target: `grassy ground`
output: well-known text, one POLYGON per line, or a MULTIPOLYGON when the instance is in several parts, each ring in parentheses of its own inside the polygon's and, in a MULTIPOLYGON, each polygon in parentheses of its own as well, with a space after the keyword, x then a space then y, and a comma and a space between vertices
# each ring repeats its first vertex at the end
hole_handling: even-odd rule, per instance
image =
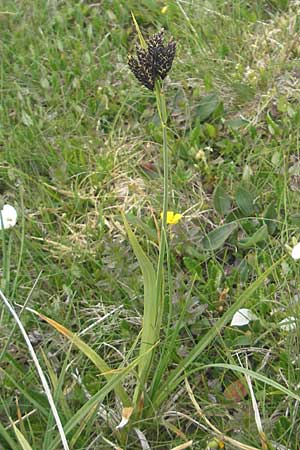
MULTIPOLYGON (((1 288, 11 302, 30 305, 77 333, 114 367, 120 366, 140 331, 143 307, 140 271, 128 241, 119 210, 125 207, 141 244, 154 261, 157 253, 157 229, 162 201, 161 133, 153 94, 138 84, 127 67, 127 55, 137 40, 129 11, 133 10, 146 36, 164 27, 178 42, 177 56, 165 86, 170 119, 169 134, 172 173, 170 209, 184 214, 182 221, 171 229, 170 251, 173 280, 171 329, 181 312, 185 311, 176 347, 167 370, 173 369, 210 327, 217 321, 248 285, 284 254, 288 255, 245 304, 259 319, 242 328, 226 327, 194 363, 187 375, 195 397, 205 415, 221 432, 249 446, 262 448, 255 422, 251 399, 246 392, 233 393, 234 381, 243 382, 243 375, 223 367, 200 368, 215 363, 242 365, 295 392, 300 392, 299 326, 290 332, 281 328, 279 322, 288 316, 299 316, 299 268, 284 247, 299 239, 300 213, 299 207, 300 173, 299 137, 300 57, 298 2, 285 0, 214 0, 202 2, 114 1, 87 2, 32 0, 22 1, 2 0, 0 8, 1 38, 0 202, 14 205, 20 214, 17 227, 2 235, 1 288), (212 251, 204 237, 210 232, 229 222, 239 224, 227 238, 215 243, 212 251)), ((9 340, 13 323, 4 310, 1 314, 0 340, 5 352, 1 359, 0 416, 2 426, 15 439, 10 423, 29 413, 18 425, 33 449, 50 450, 50 444, 44 441, 49 409, 23 339, 17 330, 9 340)), ((73 347, 70 351, 64 338, 27 311, 21 317, 51 384, 61 373, 61 421, 66 421, 104 384, 97 369, 73 347)), ((196 450, 223 444, 212 443, 213 433, 194 408, 183 382, 152 416, 133 425, 144 433, 151 449, 171 449, 191 439, 196 450)), ((299 401, 269 384, 253 379, 253 387, 268 443, 279 450, 300 449, 299 401)), ((118 448, 117 439, 103 417, 93 416, 70 436, 71 450, 118 448)), ((102 406, 119 420, 120 408, 110 393, 102 406)), ((134 429, 128 438, 127 449, 145 448, 134 429)), ((12 448, 1 432, 0 449, 12 448)), ((167 344, 169 336, 164 326, 161 339, 167 344)), ((130 391, 133 380, 130 376, 124 383, 130 391)))

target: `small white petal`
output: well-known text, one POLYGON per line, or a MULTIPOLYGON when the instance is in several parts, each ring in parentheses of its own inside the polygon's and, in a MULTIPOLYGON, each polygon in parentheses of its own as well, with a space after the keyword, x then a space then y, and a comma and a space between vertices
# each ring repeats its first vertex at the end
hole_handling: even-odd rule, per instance
POLYGON ((300 259, 300 243, 298 243, 293 247, 292 252, 292 254, 291 255, 294 260, 296 260, 300 259))
POLYGON ((116 426, 116 429, 121 429, 128 423, 129 419, 125 419, 127 418, 122 417, 122 419, 120 423, 116 426))
POLYGON ((17 212, 15 208, 13 206, 6 204, 0 212, 1 217, 0 220, 0 230, 3 229, 7 229, 11 227, 16 226, 15 225, 17 221, 17 212))
POLYGON ((296 320, 294 316, 289 316, 291 317, 288 317, 279 322, 280 326, 281 329, 285 331, 293 331, 296 327, 296 320))
POLYGON ((122 429, 129 421, 131 415, 133 411, 133 408, 131 407, 124 407, 122 413, 122 417, 121 421, 116 427, 116 429, 122 429))
POLYGON ((248 325, 251 320, 255 320, 258 318, 257 317, 251 310, 244 308, 242 308, 235 313, 233 317, 230 325, 233 326, 241 326, 248 325))

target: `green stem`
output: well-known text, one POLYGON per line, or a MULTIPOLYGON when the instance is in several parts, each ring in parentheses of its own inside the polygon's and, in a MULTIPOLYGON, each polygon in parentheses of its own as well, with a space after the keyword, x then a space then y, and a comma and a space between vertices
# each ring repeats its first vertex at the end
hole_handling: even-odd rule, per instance
POLYGON ((159 251, 158 264, 157 268, 156 291, 157 319, 156 327, 157 333, 157 338, 159 338, 160 329, 162 321, 163 309, 164 304, 163 273, 164 272, 163 267, 165 259, 167 236, 167 221, 168 199, 169 168, 169 160, 167 140, 167 113, 165 99, 159 82, 156 81, 155 90, 157 105, 160 118, 163 135, 163 201, 162 216, 161 231, 159 251))
MULTIPOLYGON (((168 198, 168 169, 169 164, 167 140, 167 114, 164 94, 163 94, 160 83, 156 80, 155 90, 157 106, 160 119, 163 137, 163 199, 162 212, 161 231, 159 247, 159 253, 157 266, 155 292, 155 323, 153 327, 155 331, 154 341, 153 343, 158 341, 160 337, 160 331, 164 307, 164 266, 166 250, 167 236, 167 220, 168 198)), ((141 417, 144 400, 142 396, 146 385, 151 365, 151 360, 153 357, 154 351, 152 351, 150 359, 143 371, 139 384, 134 395, 134 403, 137 407, 136 413, 137 411, 136 417, 141 417)))

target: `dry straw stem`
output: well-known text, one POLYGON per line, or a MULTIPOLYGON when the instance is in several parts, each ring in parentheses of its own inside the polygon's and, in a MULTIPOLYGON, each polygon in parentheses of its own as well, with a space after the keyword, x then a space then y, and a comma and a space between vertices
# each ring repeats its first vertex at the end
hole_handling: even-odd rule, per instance
POLYGON ((261 441, 262 446, 262 450, 268 450, 267 438, 263 430, 258 406, 254 393, 250 376, 246 373, 245 376, 248 386, 254 412, 256 425, 258 430, 261 441))
POLYGON ((183 450, 187 448, 192 446, 193 442, 191 439, 190 441, 189 441, 178 446, 172 448, 171 450, 183 450))
POLYGON ((186 377, 185 379, 185 383, 188 394, 195 408, 199 415, 204 421, 212 431, 215 436, 221 440, 239 449, 246 450, 259 450, 258 448, 244 444, 240 442, 225 435, 212 424, 207 418, 204 414, 196 400, 190 385, 186 377))
POLYGON ((17 425, 22 422, 23 422, 29 417, 37 412, 37 409, 33 409, 33 410, 21 416, 21 417, 14 421, 11 421, 10 425, 6 426, 5 430, 9 430, 13 425, 17 425))

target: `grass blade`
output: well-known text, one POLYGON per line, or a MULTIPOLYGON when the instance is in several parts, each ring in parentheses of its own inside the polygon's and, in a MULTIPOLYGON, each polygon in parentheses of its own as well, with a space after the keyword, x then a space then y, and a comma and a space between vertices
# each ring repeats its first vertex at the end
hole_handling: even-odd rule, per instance
POLYGON ((18 449, 18 446, 15 441, 11 438, 10 434, 9 434, 1 423, 0 421, 0 435, 2 438, 2 439, 6 441, 9 446, 9 448, 16 450, 18 449))
POLYGON ((8 379, 29 402, 46 418, 49 416, 49 410, 47 409, 31 395, 30 394, 27 390, 23 388, 21 384, 14 380, 14 378, 5 370, 0 367, 0 372, 2 372, 8 379))
MULTIPOLYGON (((59 332, 66 337, 84 354, 90 359, 99 370, 106 378, 107 380, 111 379, 112 375, 114 371, 94 350, 74 333, 69 330, 65 327, 54 320, 32 309, 29 310, 37 315, 41 319, 45 321, 49 324, 59 332)), ((131 406, 131 401, 128 395, 124 389, 120 384, 116 384, 114 389, 117 395, 122 402, 124 406, 131 406)))
POLYGON ((138 35, 141 47, 145 49, 146 47, 147 49, 147 43, 146 45, 145 39, 144 39, 138 24, 134 14, 135 13, 131 12, 132 18, 138 35))
POLYGON ((156 326, 158 307, 156 299, 156 275, 152 263, 146 255, 138 242, 127 221, 123 214, 124 225, 134 252, 142 272, 144 284, 144 304, 143 327, 141 339, 140 355, 144 355, 140 362, 138 370, 139 377, 139 381, 135 396, 136 397, 143 387, 146 381, 148 372, 151 364, 152 355, 152 351, 148 351, 155 343, 157 339, 157 335, 156 326))
POLYGON ((284 256, 273 264, 244 291, 237 300, 219 320, 196 345, 186 358, 184 358, 177 368, 173 370, 164 384, 164 389, 161 389, 153 399, 153 406, 155 410, 178 385, 182 381, 181 375, 195 360, 215 338, 219 334, 221 330, 231 319, 234 313, 243 306, 246 301, 262 284, 268 275, 270 275, 273 271, 285 258, 284 256))
POLYGON ((13 422, 12 424, 13 428, 17 438, 23 450, 33 450, 32 448, 24 436, 21 432, 16 426, 13 422))
POLYGON ((212 368, 212 367, 232 370, 249 376, 252 378, 262 382, 270 386, 296 400, 299 402, 300 400, 300 395, 297 394, 284 386, 273 380, 259 373, 243 367, 231 364, 221 363, 217 363, 213 364, 209 364, 204 366, 199 367, 200 370, 207 368, 212 368))
MULTIPOLYGON (((113 390, 115 389, 116 385, 120 384, 122 380, 126 377, 128 373, 132 372, 133 370, 138 364, 143 355, 137 358, 129 365, 125 368, 123 368, 113 375, 103 388, 89 399, 73 416, 65 425, 64 428, 66 435, 73 430, 76 425, 81 422, 98 403, 102 402, 105 397, 113 390)), ((59 437, 57 436, 53 441, 48 449, 49 450, 56 450, 57 446, 59 443, 59 437)), ((152 348, 147 351, 151 352, 152 348)))
MULTIPOLYGON (((72 412, 69 407, 65 396, 63 392, 63 384, 65 377, 67 365, 70 355, 72 345, 70 345, 65 358, 60 374, 58 378, 50 362, 45 353, 41 350, 42 355, 45 363, 48 370, 49 377, 51 381, 53 389, 54 395, 54 399, 56 404, 60 404, 61 410, 63 417, 68 419, 72 417, 72 412)), ((48 447, 53 438, 53 417, 49 416, 44 437, 43 446, 42 450, 47 450, 48 447)))
POLYGON ((0 289, 0 296, 3 302, 17 324, 18 327, 21 332, 24 339, 39 376, 53 415, 55 419, 56 425, 58 429, 60 437, 64 450, 69 450, 68 443, 65 436, 60 418, 57 410, 47 381, 39 362, 36 354, 25 329, 16 312, 0 289))

